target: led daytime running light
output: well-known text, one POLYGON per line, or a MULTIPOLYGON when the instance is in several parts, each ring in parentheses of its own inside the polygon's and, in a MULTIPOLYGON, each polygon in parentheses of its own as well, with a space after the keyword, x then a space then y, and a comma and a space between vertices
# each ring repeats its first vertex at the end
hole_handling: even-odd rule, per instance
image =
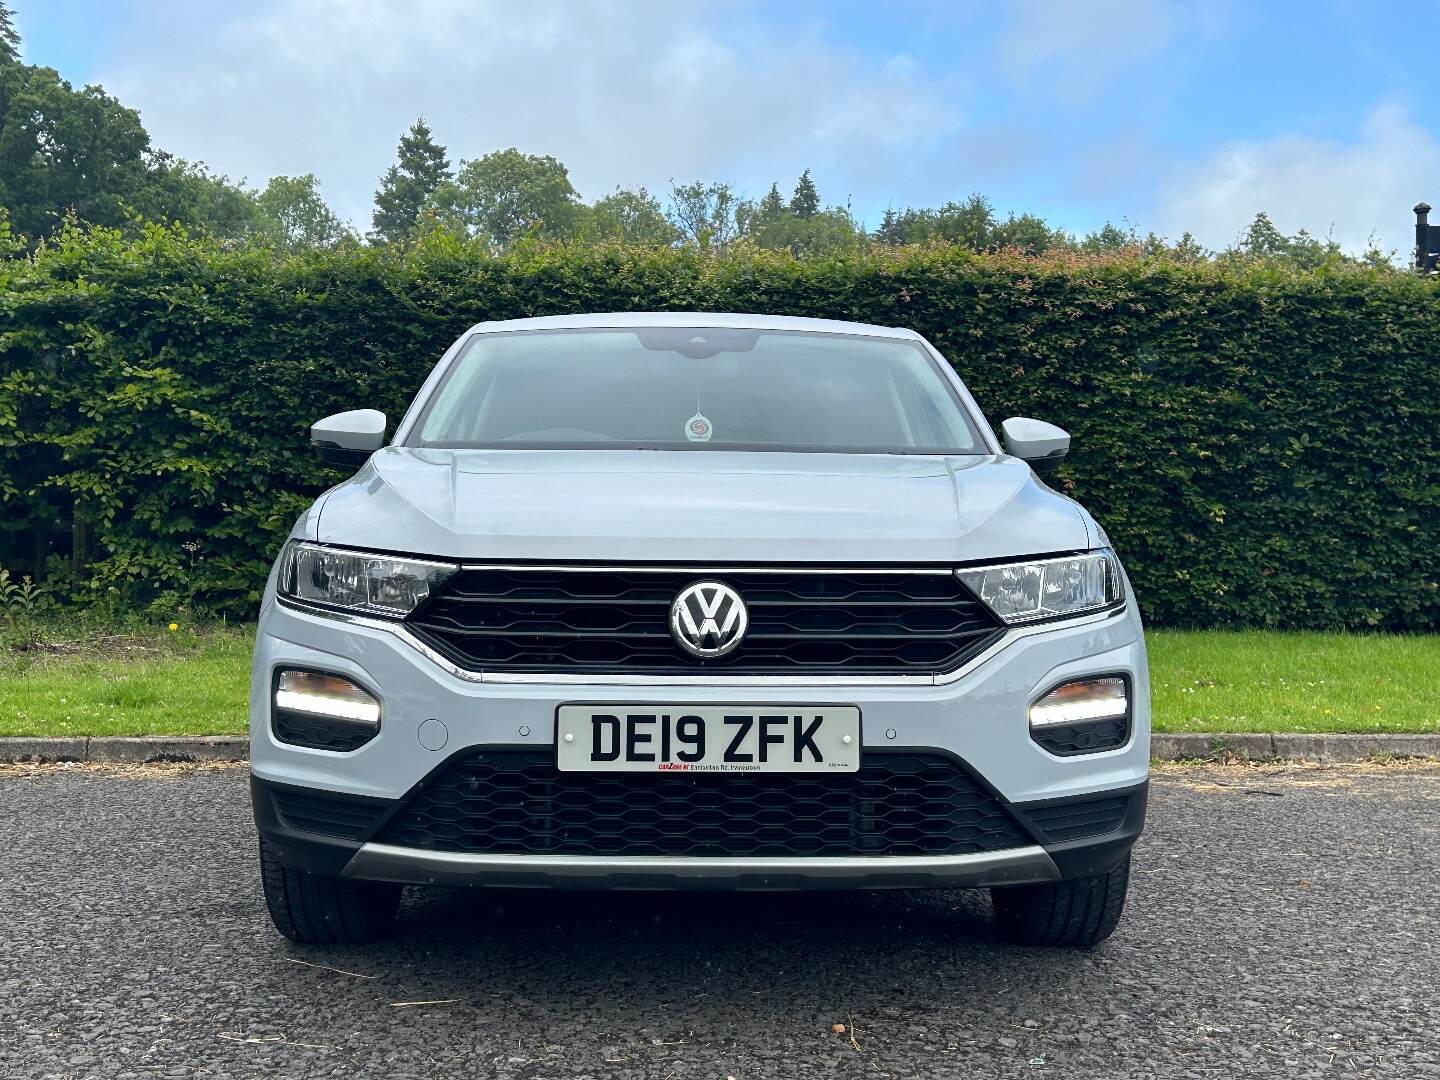
POLYGON ((1118 677, 1103 677, 1066 683, 1050 692, 1029 707, 1029 721, 1032 728, 1038 728, 1122 719, 1129 714, 1128 688, 1125 680, 1118 677))
POLYGON ((380 703, 366 691, 348 680, 335 676, 309 672, 282 670, 278 677, 274 700, 275 708, 378 727, 380 719, 380 703))

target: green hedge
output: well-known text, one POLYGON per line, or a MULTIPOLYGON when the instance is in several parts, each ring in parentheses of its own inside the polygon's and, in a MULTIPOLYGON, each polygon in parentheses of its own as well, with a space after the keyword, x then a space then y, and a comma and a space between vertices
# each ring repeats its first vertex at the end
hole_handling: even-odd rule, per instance
POLYGON ((939 246, 799 260, 769 251, 718 255, 665 249, 534 247, 497 258, 441 236, 404 251, 352 250, 287 257, 260 250, 231 251, 158 229, 137 240, 72 231, 33 258, 0 259, 0 564, 19 574, 46 560, 54 590, 73 601, 250 613, 278 543, 305 504, 335 477, 310 456, 306 426, 329 411, 372 405, 397 418, 443 348, 469 324, 485 319, 581 311, 691 308, 811 315, 915 327, 955 362, 993 422, 1016 413, 1049 419, 1071 429, 1075 446, 1059 482, 1094 511, 1126 561, 1149 617, 1162 624, 1436 629, 1440 622, 1440 286, 1405 273, 1344 269, 1309 274, 1261 265, 1184 264, 1143 258, 979 256, 939 246))

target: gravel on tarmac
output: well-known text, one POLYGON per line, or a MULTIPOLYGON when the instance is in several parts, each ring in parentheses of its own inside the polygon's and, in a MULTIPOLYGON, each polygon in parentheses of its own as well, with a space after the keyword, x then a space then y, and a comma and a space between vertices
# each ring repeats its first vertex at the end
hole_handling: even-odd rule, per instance
POLYGON ((366 948, 296 948, 275 934, 264 911, 243 766, 72 766, 0 766, 0 1077, 134 1080, 161 1077, 539 1078, 984 1077, 1440 1077, 1440 767, 1163 767, 1154 776, 1149 827, 1136 851, 1128 910, 1115 937, 1094 951, 1019 948, 997 937, 985 892, 674 894, 408 890, 395 938, 366 948))

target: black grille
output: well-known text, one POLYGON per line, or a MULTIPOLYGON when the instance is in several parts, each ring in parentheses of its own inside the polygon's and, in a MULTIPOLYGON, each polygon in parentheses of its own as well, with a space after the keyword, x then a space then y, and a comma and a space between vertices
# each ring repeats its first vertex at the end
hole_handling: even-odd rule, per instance
POLYGON ((981 787, 965 767, 944 755, 929 753, 868 754, 857 774, 563 773, 556 770, 551 751, 467 751, 443 765, 380 833, 381 842, 436 851, 500 854, 783 856, 958 854, 1005 849, 1033 842, 1005 805, 981 787))
POLYGON ((1125 745, 1129 738, 1129 722, 1127 717, 1112 720, 1094 721, 1076 724, 1048 726, 1032 730, 1032 737, 1039 745, 1052 754, 1059 756, 1072 756, 1114 749, 1125 745))
POLYGON ((359 748, 374 738, 379 731, 376 727, 276 708, 273 718, 273 730, 278 741, 293 745, 337 752, 348 752, 359 748))
POLYGON ((270 786, 269 793, 281 823, 292 829, 351 839, 365 839, 393 804, 382 800, 373 801, 319 790, 286 788, 270 786))
POLYGON ((1128 812, 1133 793, 1128 791, 1117 794, 1110 793, 1091 799, 1068 799, 1047 805, 1023 806, 1019 807, 1051 842, 1060 842, 1112 832, 1120 828, 1128 812))
POLYGON ((717 573, 679 569, 656 571, 622 570, 468 569, 459 573, 407 621, 413 632, 454 662, 472 670, 611 673, 693 673, 700 669, 749 674, 839 671, 848 674, 928 673, 950 671, 985 648, 1002 631, 998 620, 950 573, 836 571, 820 573, 738 571, 717 573), (705 578, 723 581, 741 594, 749 609, 749 629, 740 647, 724 658, 700 661, 679 649, 669 633, 669 608, 677 593, 691 583, 705 578))

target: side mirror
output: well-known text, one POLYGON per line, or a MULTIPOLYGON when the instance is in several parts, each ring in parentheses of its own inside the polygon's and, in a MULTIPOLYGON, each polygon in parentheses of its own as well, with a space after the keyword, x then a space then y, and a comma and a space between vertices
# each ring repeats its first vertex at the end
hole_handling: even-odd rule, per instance
POLYGON ((371 409, 360 409, 333 414, 313 424, 311 428, 311 441, 322 461, 333 465, 355 467, 362 465, 384 444, 386 421, 384 413, 371 409))
POLYGON ((1007 453, 1028 463, 1038 475, 1047 475, 1054 472, 1068 452, 1070 444, 1070 436, 1065 430, 1047 422, 1021 417, 1013 417, 1004 421, 1001 426, 1003 440, 1007 453))

